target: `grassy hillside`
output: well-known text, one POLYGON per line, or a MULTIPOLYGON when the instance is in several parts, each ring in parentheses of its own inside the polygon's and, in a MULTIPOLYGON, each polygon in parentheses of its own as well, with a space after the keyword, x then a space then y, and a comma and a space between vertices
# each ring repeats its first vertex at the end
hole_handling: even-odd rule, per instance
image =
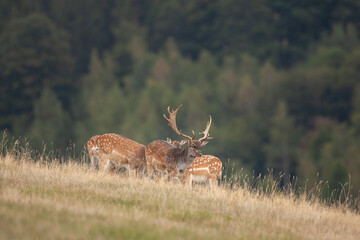
POLYGON ((227 187, 220 187, 214 190, 199 186, 191 189, 181 184, 139 179, 132 179, 119 175, 91 171, 86 164, 80 164, 69 162, 65 164, 51 163, 36 163, 28 159, 15 159, 14 155, 8 154, 0 159, 0 239, 357 239, 360 235, 360 215, 344 207, 327 207, 316 201, 309 202, 302 197, 295 198, 289 194, 273 193, 269 195, 261 195, 240 187, 232 190, 227 187))

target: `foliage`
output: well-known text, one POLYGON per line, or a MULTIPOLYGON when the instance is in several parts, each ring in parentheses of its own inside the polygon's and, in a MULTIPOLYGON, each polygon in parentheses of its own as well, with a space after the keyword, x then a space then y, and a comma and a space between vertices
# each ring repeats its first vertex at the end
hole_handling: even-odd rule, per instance
POLYGON ((320 178, 329 182, 329 193, 351 179, 353 194, 360 191, 359 169, 360 133, 360 8, 358 1, 325 0, 320 3, 313 1, 258 0, 254 1, 235 0, 157 1, 110 0, 104 1, 87 0, 75 1, 43 0, 23 1, 2 0, 0 4, 0 130, 8 129, 10 135, 30 137, 35 146, 53 143, 55 148, 66 149, 70 140, 77 144, 78 153, 92 135, 113 132, 121 134, 146 145, 156 139, 177 138, 162 117, 169 105, 174 108, 183 103, 178 119, 179 128, 187 133, 203 131, 209 114, 214 118, 211 133, 214 138, 204 149, 204 153, 212 154, 258 173, 263 173, 269 168, 298 177, 300 182, 315 181, 318 173, 320 178))
POLYGON ((52 149, 58 149, 63 146, 69 145, 69 139, 72 139, 71 131, 68 131, 71 127, 69 114, 62 108, 61 102, 57 99, 56 95, 51 89, 44 88, 40 97, 34 104, 34 119, 31 124, 26 134, 30 139, 33 145, 39 149, 41 149, 43 143, 52 145, 52 149))
POLYGON ((47 87, 55 90, 57 95, 61 99, 63 104, 69 104, 69 89, 71 89, 72 60, 69 42, 66 32, 57 29, 48 17, 35 13, 25 17, 17 18, 8 22, 0 36, 0 56, 1 82, 0 93, 2 100, 0 111, 5 118, 1 118, 0 125, 3 128, 8 128, 18 134, 23 133, 31 120, 33 120, 32 114, 34 101, 38 99, 43 88, 47 87))
POLYGON ((272 125, 270 131, 270 139, 269 143, 265 145, 265 152, 267 156, 269 167, 273 167, 276 172, 283 171, 284 177, 284 184, 287 188, 290 183, 290 174, 293 175, 290 169, 295 169, 293 166, 297 156, 297 135, 294 124, 294 119, 288 116, 286 102, 280 101, 278 105, 277 109, 272 119, 272 125))

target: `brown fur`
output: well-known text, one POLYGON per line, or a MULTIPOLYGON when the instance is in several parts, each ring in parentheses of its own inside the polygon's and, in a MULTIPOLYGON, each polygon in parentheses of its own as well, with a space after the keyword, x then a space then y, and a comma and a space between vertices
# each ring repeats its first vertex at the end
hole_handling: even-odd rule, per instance
MULTIPOLYGON (((210 155, 203 155, 200 157, 196 157, 190 166, 186 170, 183 176, 182 175, 182 180, 185 180, 191 187, 193 181, 197 182, 196 178, 202 178, 209 182, 210 187, 216 186, 216 180, 221 179, 222 171, 222 163, 220 159, 214 156, 210 155)), ((168 137, 166 141, 176 147, 180 148, 185 143, 182 141, 172 140, 168 137)))
POLYGON ((216 181, 217 179, 221 179, 222 169, 222 163, 220 159, 214 156, 210 155, 203 155, 203 156, 195 158, 195 159, 192 164, 188 167, 184 174, 184 178, 189 185, 192 186, 193 181, 197 182, 196 178, 207 179, 204 181, 209 182, 210 187, 216 186, 216 181))
POLYGON ((151 176, 154 170, 161 172, 166 172, 171 180, 175 176, 180 176, 192 162, 197 156, 201 156, 201 149, 206 143, 202 143, 197 140, 189 140, 187 148, 183 149, 176 147, 165 141, 159 140, 151 142, 146 148, 145 151, 147 166, 147 173, 151 176))
POLYGON ((99 159, 99 169, 106 171, 110 170, 110 171, 114 170, 116 166, 124 167, 128 169, 130 176, 135 176, 137 172, 144 175, 145 165, 146 164, 145 157, 145 146, 136 142, 132 140, 117 134, 111 133, 105 134, 97 138, 96 145, 98 149, 97 155, 99 159))
POLYGON ((149 175, 151 176, 154 170, 162 172, 166 171, 167 174, 170 180, 175 176, 180 176, 190 165, 194 161, 195 157, 201 156, 201 148, 207 144, 207 139, 212 139, 209 135, 209 130, 211 126, 212 119, 209 115, 210 120, 207 124, 206 128, 202 133, 204 136, 198 140, 195 140, 195 134, 193 130, 193 137, 184 134, 177 128, 176 121, 176 117, 178 110, 183 106, 181 105, 175 110, 171 110, 169 105, 167 109, 169 116, 163 115, 174 132, 188 140, 186 141, 188 146, 184 149, 174 146, 170 143, 160 140, 154 141, 147 146, 145 151, 147 166, 147 170, 149 175))

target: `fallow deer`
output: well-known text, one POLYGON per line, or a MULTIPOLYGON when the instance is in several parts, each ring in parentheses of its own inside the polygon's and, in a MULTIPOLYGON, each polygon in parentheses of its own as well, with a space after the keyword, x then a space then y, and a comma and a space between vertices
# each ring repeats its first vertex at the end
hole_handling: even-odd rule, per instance
MULTIPOLYGON (((209 182, 210 188, 217 185, 216 184, 217 179, 221 179, 222 171, 222 163, 220 159, 214 156, 210 155, 203 155, 200 157, 196 157, 190 166, 187 168, 182 177, 182 180, 184 180, 192 187, 192 182, 209 182)), ((182 140, 181 142, 167 138, 167 142, 168 142, 176 147, 180 148, 184 144, 182 140)))
POLYGON ((222 171, 222 163, 220 159, 214 156, 210 155, 202 155, 201 157, 197 157, 193 162, 186 170, 183 176, 183 178, 192 188, 192 183, 195 182, 209 182, 210 188, 214 188, 212 187, 217 185, 216 184, 217 179, 221 179, 222 171))
POLYGON ((164 113, 163 117, 168 121, 168 125, 179 135, 187 139, 187 147, 183 149, 176 147, 165 141, 159 140, 153 141, 146 147, 145 151, 147 166, 147 171, 149 176, 151 176, 154 170, 160 172, 167 173, 169 179, 173 179, 175 176, 179 177, 189 167, 196 157, 201 156, 201 148, 205 146, 208 142, 204 140, 211 139, 213 138, 209 137, 209 132, 211 125, 212 120, 211 116, 206 128, 202 133, 205 136, 195 141, 195 134, 193 130, 193 137, 188 136, 179 131, 176 125, 176 115, 178 111, 182 106, 181 104, 175 111, 170 111, 170 105, 168 108, 169 118, 166 117, 164 113))
POLYGON ((144 176, 145 172, 146 165, 145 154, 145 146, 136 142, 132 140, 117 134, 110 133, 99 136, 96 141, 96 148, 95 146, 96 153, 95 157, 99 158, 99 168, 105 171, 112 171, 117 167, 121 167, 126 168, 129 172, 129 176, 134 176, 138 173, 144 176))

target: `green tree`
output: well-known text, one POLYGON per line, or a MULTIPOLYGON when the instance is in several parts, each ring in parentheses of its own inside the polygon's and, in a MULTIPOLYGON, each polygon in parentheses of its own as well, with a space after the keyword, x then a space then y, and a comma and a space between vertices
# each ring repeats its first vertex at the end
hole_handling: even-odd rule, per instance
POLYGON ((293 164, 295 163, 297 156, 297 152, 298 134, 296 130, 293 117, 289 116, 288 113, 286 103, 282 101, 280 101, 277 107, 277 109, 272 119, 272 126, 270 130, 270 142, 265 145, 265 151, 267 156, 269 167, 274 169, 277 172, 282 171, 284 174, 284 186, 288 186, 290 181, 289 176, 295 174, 290 170, 294 169, 293 164))
POLYGON ((144 31, 138 26, 134 23, 130 22, 119 22, 119 25, 114 29, 115 37, 115 41, 111 53, 112 56, 119 67, 116 70, 116 75, 121 79, 125 76, 131 74, 133 71, 134 64, 135 64, 145 57, 146 51, 146 47, 144 39, 145 37, 144 31))
POLYGON ((26 134, 30 139, 32 145, 39 149, 44 142, 48 146, 53 146, 53 150, 58 149, 64 149, 69 143, 72 137, 72 132, 70 118, 67 112, 63 108, 61 103, 56 96, 56 95, 52 90, 48 88, 44 88, 39 99, 35 101, 34 106, 34 119, 31 124, 26 134))
POLYGON ((1 104, 0 128, 6 127, 11 131, 15 131, 20 135, 32 120, 33 102, 38 99, 42 90, 45 86, 54 90, 59 99, 65 107, 69 107, 69 92, 72 88, 71 79, 73 59, 70 55, 70 46, 68 36, 64 31, 57 29, 55 25, 45 16, 41 14, 32 14, 25 17, 15 19, 9 22, 0 36, 0 93, 1 99, 5 104, 1 104))
POLYGON ((218 16, 215 21, 216 25, 216 36, 217 49, 221 49, 222 54, 218 52, 217 54, 233 55, 238 56, 244 52, 250 55, 255 56, 260 59, 264 59, 268 57, 271 49, 273 48, 275 43, 271 37, 273 30, 273 14, 266 0, 245 1, 229 0, 217 1, 218 16))
POLYGON ((115 77, 112 58, 109 56, 105 56, 104 60, 100 59, 98 53, 94 50, 92 54, 90 65, 90 72, 82 78, 80 90, 79 94, 76 98, 73 107, 73 113, 76 119, 74 131, 76 136, 77 142, 79 146, 83 146, 92 135, 113 132, 118 133, 123 120, 126 115, 126 108, 127 102, 123 97, 123 93, 118 85, 118 81, 115 77))
POLYGON ((158 1, 153 1, 149 9, 146 20, 146 25, 148 29, 149 45, 150 49, 157 51, 163 47, 169 38, 173 38, 178 45, 180 50, 185 56, 189 56, 193 58, 197 57, 201 49, 206 49, 210 50, 215 49, 218 47, 212 37, 215 36, 216 32, 215 24, 217 11, 216 7, 217 3, 214 1, 202 0, 187 2, 177 0, 168 2, 158 1))
POLYGON ((344 123, 333 128, 331 132, 331 141, 327 143, 321 148, 320 163, 320 177, 328 181, 329 183, 330 191, 337 189, 341 187, 340 183, 345 184, 348 180, 348 172, 346 164, 345 154, 353 139, 351 133, 348 128, 344 123))
POLYGON ((115 5, 115 0, 100 1, 94 0, 79 0, 75 1, 69 0, 65 0, 61 1, 57 0, 49 0, 47 4, 48 5, 46 13, 57 25, 69 33, 72 45, 72 54, 76 60, 75 65, 75 71, 77 75, 87 73, 90 60, 91 50, 95 48, 102 54, 106 50, 110 49, 114 42, 114 35, 112 31, 116 24, 113 17, 113 12, 115 5))
POLYGON ((313 50, 309 55, 307 60, 303 63, 282 74, 282 79, 279 85, 282 96, 289 105, 289 111, 296 119, 297 124, 307 127, 311 127, 315 118, 319 115, 333 118, 340 122, 346 121, 350 120, 353 89, 357 84, 357 80, 360 76, 359 66, 360 58, 360 54, 357 34, 355 28, 348 26, 335 26, 333 32, 323 37, 321 41, 313 50))

